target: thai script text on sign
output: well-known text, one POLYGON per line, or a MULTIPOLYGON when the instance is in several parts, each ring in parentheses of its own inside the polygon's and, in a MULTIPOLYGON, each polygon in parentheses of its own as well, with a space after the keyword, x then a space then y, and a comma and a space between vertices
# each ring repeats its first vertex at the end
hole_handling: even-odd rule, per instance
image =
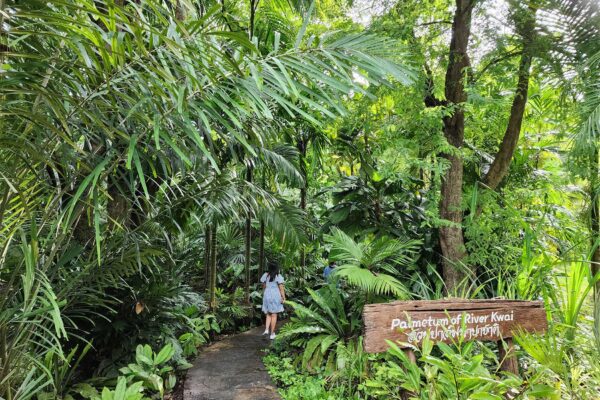
POLYGON ((365 349, 369 352, 386 351, 388 340, 417 345, 428 335, 434 341, 450 342, 462 338, 469 340, 498 340, 511 337, 514 331, 521 330, 532 332, 544 332, 547 328, 546 314, 541 302, 506 300, 467 300, 453 299, 451 300, 425 301, 403 301, 365 306, 363 314, 365 325, 365 349))
POLYGON ((419 319, 411 319, 407 313, 407 318, 396 318, 392 319, 390 329, 395 330, 411 330, 407 335, 407 341, 412 344, 420 343, 428 333, 430 338, 435 341, 445 341, 451 338, 455 338, 463 337, 468 340, 475 339, 482 337, 495 337, 500 336, 500 322, 514 321, 514 309, 508 312, 492 311, 486 314, 481 315, 474 312, 448 313, 442 317, 435 317, 430 314, 427 318, 419 319))

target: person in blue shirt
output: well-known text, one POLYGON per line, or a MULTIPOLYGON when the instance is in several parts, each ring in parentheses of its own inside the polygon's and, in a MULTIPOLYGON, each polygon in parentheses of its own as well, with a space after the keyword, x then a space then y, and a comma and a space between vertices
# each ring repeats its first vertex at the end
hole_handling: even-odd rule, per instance
POLYGON ((325 268, 323 272, 323 276, 327 282, 330 282, 330 278, 331 274, 334 270, 336 266, 335 262, 331 261, 330 261, 328 265, 325 268))

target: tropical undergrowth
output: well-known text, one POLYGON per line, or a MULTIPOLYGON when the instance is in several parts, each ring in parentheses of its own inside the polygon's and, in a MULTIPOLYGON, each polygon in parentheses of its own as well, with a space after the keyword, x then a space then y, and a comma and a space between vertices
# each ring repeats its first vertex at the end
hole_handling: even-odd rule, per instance
MULTIPOLYGON (((590 292, 600 276, 592 276, 585 262, 559 262, 543 265, 551 261, 531 248, 530 237, 524 246, 520 265, 516 265, 516 274, 501 284, 503 292, 524 299, 544 299, 549 319, 548 331, 542 335, 519 333, 515 338, 520 365, 520 374, 516 376, 501 369, 502 358, 495 343, 471 342, 459 338, 450 343, 434 343, 427 338, 417 347, 410 345, 415 354, 416 362, 412 362, 397 343, 389 342, 390 350, 380 354, 365 354, 363 347, 362 309, 368 297, 362 286, 353 286, 334 271, 332 282, 323 282, 319 289, 309 289, 303 302, 289 301, 294 311, 289 323, 282 328, 276 345, 265 359, 272 377, 282 384, 282 398, 302 398, 302 385, 314 387, 319 396, 326 399, 328 389, 344 398, 402 399, 409 394, 414 398, 432 399, 463 398, 498 399, 502 398, 543 399, 553 398, 592 399, 600 386, 598 368, 594 360, 598 357, 600 349, 592 338, 597 327, 592 316, 592 298, 590 292), (548 270, 556 277, 551 278, 548 270)), ((489 289, 478 288, 473 291, 475 299, 487 290, 498 288, 495 280, 489 289)))
POLYGON ((599 387, 600 300, 597 296, 598 190, 598 70, 597 9, 589 1, 505 2, 510 16, 494 30, 503 13, 490 17, 486 2, 475 2, 474 15, 487 23, 473 24, 472 65, 461 71, 468 100, 449 105, 444 88, 448 60, 447 35, 454 2, 401 1, 381 14, 368 29, 349 18, 350 2, 166 0, 74 1, 0 0, 0 398, 5 400, 96 399, 134 400, 168 398, 200 349, 223 333, 233 333, 261 323, 259 278, 270 261, 278 264, 286 280, 288 320, 266 362, 285 399, 398 398, 400 388, 422 398, 595 398, 599 387), (398 348, 376 356, 364 353, 361 311, 366 304, 409 299, 438 299, 448 295, 469 298, 542 299, 547 307, 549 331, 543 336, 517 335, 521 377, 500 372, 498 350, 492 343, 427 344, 415 350, 417 363, 412 365, 398 348), (527 100, 506 175, 494 189, 484 184, 513 108, 509 105, 518 75, 523 78, 521 60, 531 62, 527 100), (449 221, 441 215, 449 156, 461 158, 460 203, 453 206, 461 221, 449 221), (453 266, 465 278, 448 288, 444 227, 463 235, 462 259, 453 266), (465 113, 464 142, 457 146, 446 139, 444 126, 458 113, 465 113), (524 32, 523 23, 540 17, 538 29, 524 32), (325 265, 337 265, 328 281, 321 276, 325 265))

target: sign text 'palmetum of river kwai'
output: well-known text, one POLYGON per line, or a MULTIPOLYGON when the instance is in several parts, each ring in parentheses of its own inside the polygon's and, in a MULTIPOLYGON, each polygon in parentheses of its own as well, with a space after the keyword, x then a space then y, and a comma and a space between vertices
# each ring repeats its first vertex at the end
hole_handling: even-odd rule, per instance
POLYGON ((376 352, 385 351, 388 347, 386 340, 409 344, 418 346, 427 335, 435 342, 453 342, 461 338, 465 340, 490 340, 494 341, 509 338, 518 330, 541 333, 547 329, 546 313, 542 302, 534 301, 500 300, 472 300, 451 299, 432 301, 399 301, 390 303, 366 305, 363 314, 365 326, 365 348, 367 352, 376 352))

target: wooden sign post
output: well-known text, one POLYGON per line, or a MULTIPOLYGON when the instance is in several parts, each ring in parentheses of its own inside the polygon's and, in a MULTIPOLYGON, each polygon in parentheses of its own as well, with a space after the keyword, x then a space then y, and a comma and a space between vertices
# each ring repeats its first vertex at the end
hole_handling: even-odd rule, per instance
MULTIPOLYGON (((416 346, 420 345, 427 335, 432 341, 449 343, 464 338, 464 340, 475 340, 498 341, 502 368, 518 375, 518 363, 512 345, 511 336, 518 330, 529 332, 544 333, 547 329, 546 313, 542 301, 449 299, 432 301, 398 301, 389 303, 366 305, 363 311, 365 330, 364 348, 368 353, 384 352, 388 347, 386 340, 400 343, 400 348, 405 343, 416 346)), ((407 350, 410 359, 415 360, 411 350, 407 350)))

